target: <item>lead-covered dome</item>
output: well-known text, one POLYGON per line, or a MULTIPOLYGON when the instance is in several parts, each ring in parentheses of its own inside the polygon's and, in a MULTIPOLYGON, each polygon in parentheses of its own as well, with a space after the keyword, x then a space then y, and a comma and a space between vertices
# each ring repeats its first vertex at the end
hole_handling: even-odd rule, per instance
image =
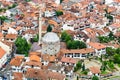
POLYGON ((47 33, 46 33, 42 39, 42 53, 44 54, 55 55, 59 52, 60 48, 60 40, 57 34, 53 32, 49 32, 47 33))
POLYGON ((60 40, 57 34, 53 32, 50 32, 46 33, 42 39, 43 42, 56 42, 60 40))

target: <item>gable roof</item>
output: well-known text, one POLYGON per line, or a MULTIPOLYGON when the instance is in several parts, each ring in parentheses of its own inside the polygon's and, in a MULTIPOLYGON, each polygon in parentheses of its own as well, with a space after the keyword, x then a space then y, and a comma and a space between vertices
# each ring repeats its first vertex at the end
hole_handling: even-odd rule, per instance
POLYGON ((93 48, 97 49, 101 49, 106 48, 106 46, 100 43, 94 42, 90 42, 87 44, 93 48))
POLYGON ((11 66, 20 66, 22 63, 22 61, 24 57, 22 56, 17 56, 11 60, 10 63, 11 66))
POLYGON ((77 60, 73 58, 67 57, 62 57, 61 62, 70 63, 76 64, 77 62, 77 60))
POLYGON ((100 68, 95 66, 93 66, 89 68, 92 73, 95 74, 100 73, 100 68))

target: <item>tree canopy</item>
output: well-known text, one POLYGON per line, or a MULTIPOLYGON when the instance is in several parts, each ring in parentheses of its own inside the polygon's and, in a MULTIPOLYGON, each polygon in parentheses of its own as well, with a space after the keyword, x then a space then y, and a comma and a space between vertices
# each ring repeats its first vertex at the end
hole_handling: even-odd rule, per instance
POLYGON ((81 41, 76 41, 72 40, 74 41, 69 40, 67 43, 67 48, 70 49, 82 49, 87 47, 85 43, 81 41))
POLYGON ((16 53, 19 54, 23 54, 27 55, 29 52, 31 45, 27 42, 25 38, 19 37, 18 37, 15 42, 15 44, 17 48, 16 53))
POLYGON ((61 40, 65 42, 66 42, 68 50, 69 49, 79 49, 86 48, 87 47, 85 43, 81 41, 75 40, 73 40, 71 35, 70 35, 65 31, 63 31, 61 35, 61 40))
POLYGON ((63 15, 63 11, 58 10, 54 13, 56 13, 56 17, 57 16, 63 15))
POLYGON ((9 19, 5 16, 0 16, 1 24, 3 24, 5 20, 7 20, 9 19))
POLYGON ((48 25, 47 30, 47 32, 51 32, 52 30, 52 29, 51 25, 48 25))
POLYGON ((98 76, 94 76, 93 75, 92 80, 99 80, 98 76))
POLYGON ((37 34, 33 37, 32 42, 38 42, 39 38, 39 35, 37 34))

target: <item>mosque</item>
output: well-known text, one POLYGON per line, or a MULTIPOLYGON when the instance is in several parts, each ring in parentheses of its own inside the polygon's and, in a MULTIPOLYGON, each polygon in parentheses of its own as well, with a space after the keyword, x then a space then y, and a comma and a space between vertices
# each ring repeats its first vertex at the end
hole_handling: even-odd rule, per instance
MULTIPOLYGON (((42 38, 42 23, 43 25, 42 18, 42 12, 40 8, 39 15, 39 40, 38 44, 40 45, 41 43, 42 47, 41 50, 42 54, 45 54, 54 55, 58 53, 60 49, 60 40, 57 34, 53 32, 47 32, 42 38)), ((42 5, 42 7, 43 7, 43 6, 42 5)))

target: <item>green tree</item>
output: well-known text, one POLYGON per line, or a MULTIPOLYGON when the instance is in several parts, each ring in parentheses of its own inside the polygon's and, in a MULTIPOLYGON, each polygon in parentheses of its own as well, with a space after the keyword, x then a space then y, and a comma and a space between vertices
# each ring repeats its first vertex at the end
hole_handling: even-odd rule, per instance
POLYGON ((116 50, 110 47, 107 47, 106 49, 106 53, 110 56, 114 55, 116 52, 116 50))
POLYGON ((93 75, 92 80, 99 80, 98 76, 94 76, 93 75))
POLYGON ((61 40, 64 41, 65 41, 66 36, 68 35, 66 31, 63 31, 61 35, 61 40))
POLYGON ((85 65, 83 63, 82 67, 82 71, 85 71, 85 65))
POLYGON ((108 35, 110 40, 114 40, 115 36, 114 38, 113 32, 110 32, 109 35, 108 35))
POLYGON ((82 66, 82 64, 79 60, 78 63, 77 62, 76 66, 79 70, 82 66))
POLYGON ((79 77, 77 75, 77 80, 79 80, 79 77))
POLYGON ((120 54, 115 54, 113 57, 113 62, 116 63, 120 64, 120 54))
POLYGON ((82 49, 87 47, 85 43, 81 41, 80 42, 79 49, 82 49))
POLYGON ((120 44, 120 37, 117 39, 120 44))
POLYGON ((48 25, 47 30, 47 32, 51 32, 52 30, 52 29, 51 25, 48 25))
POLYGON ((67 48, 70 49, 73 47, 72 42, 70 39, 67 43, 67 48))
POLYGON ((68 34, 65 38, 65 42, 69 42, 67 41, 72 40, 71 36, 69 35, 68 34))
POLYGON ((110 61, 109 63, 108 61, 108 64, 109 68, 114 69, 115 67, 114 68, 114 63, 110 61))
POLYGON ((15 42, 15 44, 17 48, 16 52, 18 53, 16 54, 23 54, 27 55, 29 52, 31 45, 27 42, 25 38, 19 37, 18 37, 15 42))
POLYGON ((81 44, 80 45, 80 41, 76 40, 78 41, 73 41, 73 43, 75 47, 75 49, 79 49, 81 44))
POLYGON ((60 0, 60 2, 61 4, 63 0, 60 0))
POLYGON ((120 48, 117 48, 116 51, 117 54, 120 54, 120 48))
POLYGON ((19 4, 15 3, 13 4, 9 6, 8 5, 8 9, 16 8, 15 7, 19 4))
POLYGON ((9 19, 5 16, 0 16, 1 26, 3 24, 5 20, 7 20, 9 19))
POLYGON ((63 11, 58 10, 54 13, 56 13, 56 17, 57 16, 63 15, 63 11))
POLYGON ((106 43, 110 42, 110 41, 109 37, 105 36, 99 36, 98 38, 101 44, 102 43, 106 43))
POLYGON ((39 35, 37 33, 33 39, 33 42, 38 42, 39 38, 39 35))

